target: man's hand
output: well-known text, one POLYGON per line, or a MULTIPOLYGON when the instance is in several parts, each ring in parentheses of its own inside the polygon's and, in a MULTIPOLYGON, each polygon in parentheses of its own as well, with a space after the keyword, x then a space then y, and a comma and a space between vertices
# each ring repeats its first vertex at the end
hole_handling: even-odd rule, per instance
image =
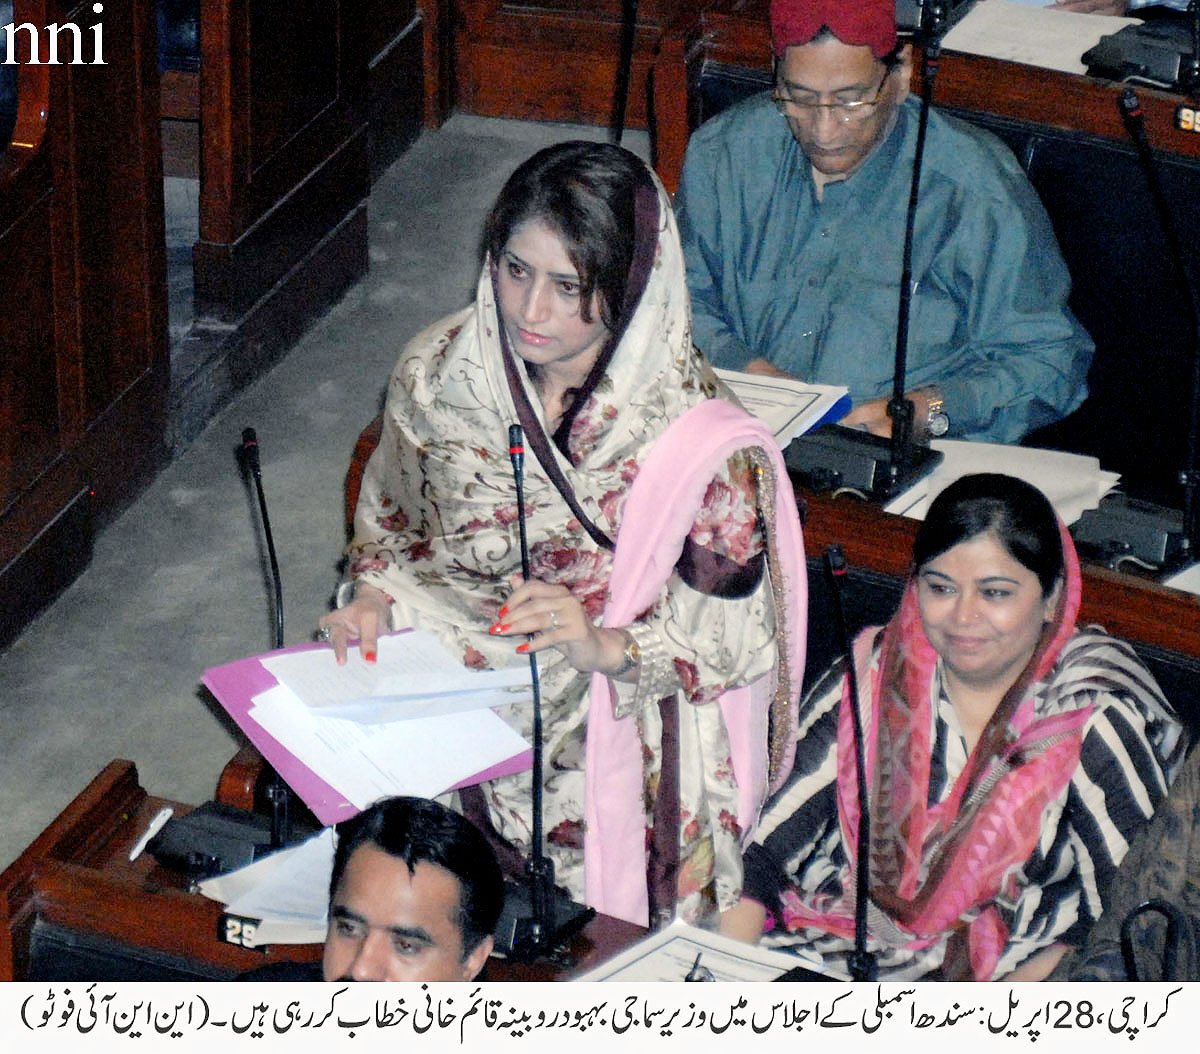
POLYGON ((798 379, 781 369, 765 358, 757 358, 751 360, 745 367, 743 372, 757 375, 789 379, 798 379))
MULTIPOLYGON (((892 420, 887 410, 890 397, 876 399, 857 405, 838 423, 847 427, 858 427, 882 437, 890 438, 892 431, 892 420)), ((927 396, 922 390, 906 393, 906 398, 912 401, 914 407, 913 420, 913 437, 919 439, 923 438, 929 413, 929 405, 927 396)))
POLYGON ((1125 0, 1057 0, 1057 2, 1047 4, 1046 6, 1058 10, 1105 15, 1112 15, 1117 16, 1125 14, 1126 5, 1125 0))

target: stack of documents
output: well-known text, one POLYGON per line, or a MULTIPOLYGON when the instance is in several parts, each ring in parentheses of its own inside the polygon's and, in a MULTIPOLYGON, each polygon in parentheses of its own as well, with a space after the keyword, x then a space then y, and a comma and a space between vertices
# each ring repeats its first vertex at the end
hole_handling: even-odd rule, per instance
POLYGON ((922 520, 932 499, 954 480, 969 473, 1001 473, 1018 477, 1035 486, 1045 494, 1065 523, 1074 523, 1085 510, 1097 508, 1100 501, 1119 481, 1119 475, 1100 469, 1097 458, 1064 452, 1007 445, 957 440, 933 440, 932 448, 943 453, 944 459, 933 472, 896 497, 885 507, 886 511, 922 520))
POLYGON ((1139 23, 1138 19, 1064 11, 1047 7, 1050 0, 981 0, 964 18, 947 33, 942 45, 947 49, 1073 73, 1083 73, 1087 70, 1080 56, 1098 43, 1102 36, 1118 32, 1125 25, 1139 23))
POLYGON ((251 935, 241 933, 245 946, 321 943, 326 939, 327 911, 335 845, 334 832, 327 828, 301 844, 275 852, 242 868, 199 882, 198 889, 202 894, 225 905, 227 913, 260 921, 251 935))
POLYGON ((819 954, 810 952, 799 954, 787 953, 745 943, 677 921, 634 945, 624 952, 576 979, 582 981, 664 982, 685 980, 692 969, 704 969, 715 982, 755 982, 772 981, 794 967, 800 966, 828 976, 847 979, 840 966, 835 969, 826 965, 819 954))
POLYGON ((431 633, 404 631, 379 638, 377 663, 367 665, 353 646, 346 666, 338 667, 328 645, 305 645, 207 670, 203 681, 252 741, 323 824, 332 824, 349 817, 380 798, 392 795, 436 796, 444 791, 530 768, 531 748, 492 708, 531 702, 528 667, 497 671, 468 671, 431 633))
POLYGON ((851 410, 851 401, 846 387, 815 384, 789 378, 778 378, 721 369, 714 372, 730 389, 744 409, 768 425, 774 433, 781 449, 785 449, 793 439, 824 423, 837 421, 851 410))

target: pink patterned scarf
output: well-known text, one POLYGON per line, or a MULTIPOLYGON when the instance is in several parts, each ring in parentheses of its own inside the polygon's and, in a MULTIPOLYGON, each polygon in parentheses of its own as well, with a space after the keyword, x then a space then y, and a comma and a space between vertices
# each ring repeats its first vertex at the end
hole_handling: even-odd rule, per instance
MULTIPOLYGON (((1015 873, 1036 847, 1044 808, 1060 794, 1078 765, 1084 726, 1093 708, 1089 705, 1038 718, 1039 703, 1053 695, 1054 685, 1045 681, 1074 630, 1082 588, 1078 559, 1066 529, 1060 525, 1066 578, 1055 617, 1045 627, 1032 659, 1002 700, 944 801, 929 805, 932 752, 932 684, 939 657, 924 632, 919 612, 916 576, 907 584, 898 613, 882 631, 881 656, 873 672, 868 672, 878 629, 865 630, 854 644, 863 702, 869 792, 873 808, 870 850, 871 928, 881 939, 915 948, 931 946, 957 930, 965 940, 970 976, 990 979, 1007 942, 1007 929, 993 902, 999 894, 1015 895, 1015 873)), ((814 926, 848 938, 854 935, 853 873, 860 813, 848 684, 839 714, 837 795, 843 840, 849 858, 843 897, 823 911, 792 901, 784 911, 789 927, 814 926)))

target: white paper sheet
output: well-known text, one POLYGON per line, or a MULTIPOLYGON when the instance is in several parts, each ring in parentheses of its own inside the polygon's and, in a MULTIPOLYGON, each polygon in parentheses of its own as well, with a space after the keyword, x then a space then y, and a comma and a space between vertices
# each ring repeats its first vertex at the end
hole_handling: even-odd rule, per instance
MULTIPOLYGON (((819 424, 840 401, 847 398, 847 387, 812 384, 793 379, 769 377, 716 368, 715 373, 729 387, 744 409, 768 425, 774 433, 781 449, 786 448, 791 441, 819 424)), ((849 411, 849 400, 841 414, 849 411)))
POLYGON ((1139 23, 1138 19, 1070 12, 1006 0, 980 0, 970 12, 947 33, 942 45, 947 49, 1073 73, 1083 73, 1087 70, 1080 57, 1098 42, 1101 36, 1118 32, 1124 25, 1139 23))
POLYGON ((202 894, 225 905, 230 914, 261 920, 254 935, 254 944, 290 943, 318 943, 324 940, 327 926, 328 891, 332 870, 335 841, 334 830, 327 828, 300 844, 277 852, 235 871, 200 882, 197 887, 202 894))
POLYGON ((700 965, 711 972, 715 981, 757 982, 773 980, 790 969, 801 966, 841 978, 847 976, 839 971, 828 971, 818 954, 800 956, 751 945, 676 921, 576 980, 638 982, 683 981, 700 954, 700 965))
POLYGON ((1163 584, 1172 588, 1198 595, 1200 595, 1200 563, 1195 563, 1163 581, 1163 584))
POLYGON ((1086 509, 1096 508, 1101 498, 1119 482, 1119 475, 1100 469, 1097 458, 1056 451, 1008 445, 951 440, 934 440, 930 446, 944 454, 944 460, 930 475, 899 495, 885 506, 885 510, 919 520, 924 518, 931 500, 947 486, 962 475, 977 472, 1003 473, 1021 478, 1042 490, 1067 525, 1075 522, 1086 509))
POLYGON ((369 724, 430 717, 511 704, 530 704, 532 699, 528 664, 497 670, 468 670, 433 634, 423 631, 408 631, 379 637, 376 664, 362 662, 357 645, 350 647, 349 662, 338 667, 331 648, 271 655, 262 659, 263 665, 281 684, 287 686, 303 704, 315 710, 337 711, 336 716, 369 724))
POLYGON ((528 744, 490 709, 368 726, 321 716, 303 705, 285 685, 279 685, 255 697, 250 716, 317 775, 361 810, 384 796, 403 794, 432 798, 469 777, 528 749, 528 744))

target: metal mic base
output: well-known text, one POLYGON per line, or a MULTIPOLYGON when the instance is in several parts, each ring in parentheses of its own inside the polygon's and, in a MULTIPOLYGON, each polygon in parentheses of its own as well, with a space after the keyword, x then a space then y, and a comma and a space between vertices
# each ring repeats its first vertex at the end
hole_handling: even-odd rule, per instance
POLYGON ((1071 530, 1080 554, 1116 570, 1123 561, 1135 562, 1162 575, 1174 573, 1195 558, 1185 531, 1182 512, 1120 494, 1113 494, 1103 498, 1097 509, 1086 510, 1071 530))
POLYGON ((844 983, 844 979, 822 973, 803 966, 796 966, 775 978, 775 982, 837 982, 844 983))
POLYGON ((494 952, 517 961, 529 961, 548 956, 585 926, 596 914, 595 909, 575 903, 565 891, 554 885, 548 895, 545 921, 537 919, 533 906, 530 883, 506 881, 504 906, 494 933, 494 952))
POLYGON ((930 473, 943 459, 941 452, 920 446, 912 446, 894 477, 891 472, 891 440, 864 431, 837 425, 825 425, 792 441, 785 451, 785 463, 805 487, 818 492, 847 488, 863 492, 880 501, 890 500, 930 473))

